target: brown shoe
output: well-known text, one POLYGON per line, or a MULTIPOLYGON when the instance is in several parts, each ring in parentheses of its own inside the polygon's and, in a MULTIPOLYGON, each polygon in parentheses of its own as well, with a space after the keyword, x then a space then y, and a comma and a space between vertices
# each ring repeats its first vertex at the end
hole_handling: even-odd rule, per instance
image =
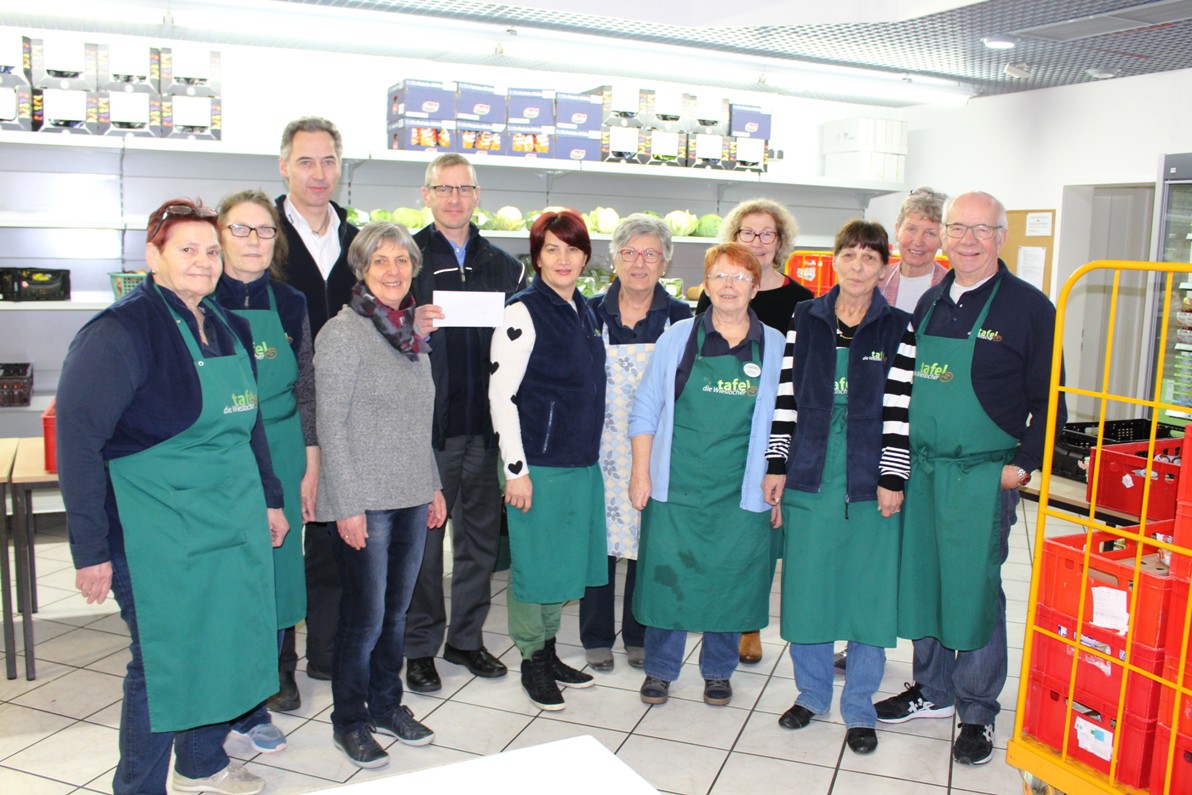
POLYGON ((753 631, 741 633, 739 647, 739 659, 741 663, 748 664, 755 664, 761 661, 762 657, 762 648, 760 640, 760 631, 753 631))

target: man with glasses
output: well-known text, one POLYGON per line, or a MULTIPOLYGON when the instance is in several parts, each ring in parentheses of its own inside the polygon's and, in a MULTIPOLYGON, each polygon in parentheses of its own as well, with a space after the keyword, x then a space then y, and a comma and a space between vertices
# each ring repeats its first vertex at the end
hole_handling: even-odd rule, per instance
MULTIPOLYGON (((878 720, 892 724, 923 717, 950 718, 959 711, 960 731, 953 744, 953 759, 962 764, 983 765, 992 757, 994 725, 1007 672, 1006 605, 999 571, 1007 556, 1010 525, 1014 524, 1019 488, 1040 465, 1047 445, 1046 428, 1054 335, 1055 308, 1042 292, 1010 273, 998 256, 1007 236, 1005 207, 990 194, 975 192, 957 196, 945 210, 943 246, 953 268, 940 284, 927 291, 916 307, 917 357, 909 422, 913 469, 906 491, 899 591, 899 636, 914 639, 914 680, 903 693, 876 703, 878 720)), ((1067 413, 1060 401, 1056 428, 1062 427, 1067 413)))
MULTIPOLYGON (((451 326, 432 334, 430 360, 436 389, 433 440, 447 511, 453 530, 453 562, 449 629, 443 591, 444 526, 431 530, 406 622, 407 687, 416 692, 435 692, 442 686, 433 660, 446 636, 443 659, 466 667, 472 675, 488 678, 505 676, 507 667, 485 649, 481 631, 490 606, 490 581, 496 563, 503 501, 498 481, 497 449, 491 423, 488 399, 491 328, 451 326)), ((434 159, 426 169, 422 198, 435 220, 414 236, 423 256, 423 266, 411 285, 417 306, 433 306, 433 291, 501 292, 506 298, 525 287, 525 268, 518 260, 485 240, 471 220, 481 198, 475 170, 465 157, 447 153, 434 159)))
MULTIPOLYGON (((331 201, 339 182, 343 146, 341 136, 333 122, 317 117, 304 117, 288 123, 282 135, 279 170, 288 192, 275 200, 288 245, 285 280, 305 295, 312 339, 316 337, 329 316, 329 295, 332 299, 331 314, 347 303, 355 280, 347 263, 347 252, 358 231, 347 221, 346 210, 331 201)), ((315 680, 331 679, 332 649, 338 618, 340 590, 337 565, 333 553, 335 524, 309 522, 305 524, 304 543, 307 596, 306 674, 315 680)), ((268 701, 271 710, 292 711, 302 705, 294 676, 297 661, 293 629, 286 631, 279 663, 279 693, 268 701)))

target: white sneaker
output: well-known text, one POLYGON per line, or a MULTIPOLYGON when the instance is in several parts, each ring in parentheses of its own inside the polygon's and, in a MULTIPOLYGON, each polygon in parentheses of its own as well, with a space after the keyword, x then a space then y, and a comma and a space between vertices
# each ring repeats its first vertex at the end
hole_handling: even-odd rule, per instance
POLYGON ((191 778, 181 775, 175 770, 173 774, 173 789, 183 792, 208 792, 223 795, 255 795, 263 791, 266 785, 264 780, 248 771, 242 765, 230 763, 224 769, 210 776, 201 778, 191 778))

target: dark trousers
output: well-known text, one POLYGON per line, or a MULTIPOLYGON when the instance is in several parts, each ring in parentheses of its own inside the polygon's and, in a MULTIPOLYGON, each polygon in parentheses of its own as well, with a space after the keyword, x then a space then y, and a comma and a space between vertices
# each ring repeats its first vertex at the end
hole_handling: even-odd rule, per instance
POLYGON ((452 527, 453 553, 450 622, 446 616, 443 582, 444 526, 429 532, 408 616, 405 643, 406 656, 411 659, 437 656, 446 634, 447 643, 458 649, 473 650, 483 647, 483 627, 491 602, 491 577, 495 567, 499 543, 502 498, 498 478, 498 454, 495 447, 487 447, 483 436, 472 435, 448 438, 444 448, 436 453, 443 494, 452 527))
MULTIPOLYGON (((612 648, 616 634, 615 625, 616 600, 615 595, 615 575, 618 557, 608 556, 608 585, 587 588, 580 602, 580 629, 581 643, 585 649, 612 648)), ((622 603, 621 635, 624 646, 644 647, 645 629, 634 617, 632 607, 636 576, 636 560, 628 559, 622 603)))
MULTIPOLYGON (((306 656, 308 662, 325 671, 331 670, 335 637, 337 629, 341 591, 340 577, 334 550, 339 541, 336 523, 310 522, 305 525, 304 534, 305 569, 307 593, 307 633, 306 656)), ((281 659, 281 668, 292 671, 297 658, 290 639, 289 667, 287 667, 287 651, 284 641, 281 659)))

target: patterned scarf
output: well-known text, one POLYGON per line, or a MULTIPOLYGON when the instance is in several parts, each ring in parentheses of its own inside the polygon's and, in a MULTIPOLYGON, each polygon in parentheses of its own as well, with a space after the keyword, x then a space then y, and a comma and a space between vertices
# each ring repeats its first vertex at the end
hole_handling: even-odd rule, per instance
POLYGON ((414 325, 415 303, 413 296, 408 293, 397 310, 393 309, 381 303, 372 295, 363 282, 359 282, 352 288, 351 308, 359 315, 371 319, 375 327, 391 346, 401 352, 411 361, 416 361, 419 353, 430 352, 430 347, 428 341, 418 336, 414 325))

